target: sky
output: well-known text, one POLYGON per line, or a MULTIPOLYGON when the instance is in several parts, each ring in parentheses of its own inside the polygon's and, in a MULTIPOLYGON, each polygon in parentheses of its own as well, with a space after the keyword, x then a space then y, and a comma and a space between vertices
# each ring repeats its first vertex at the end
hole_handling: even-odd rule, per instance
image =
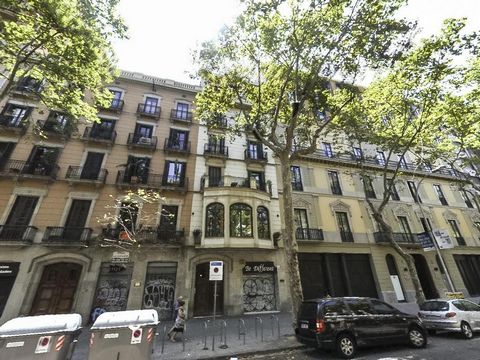
MULTIPOLYGON (((121 0, 119 10, 129 27, 129 39, 118 41, 114 43, 119 68, 183 82, 192 83, 197 82, 190 79, 189 74, 193 69, 192 52, 199 47, 201 43, 215 38, 220 30, 227 24, 231 24, 240 10, 240 0, 121 0)), ((400 13, 410 19, 417 20, 421 31, 420 36, 429 36, 439 31, 443 20, 448 17, 467 17, 470 29, 480 28, 480 0, 410 0, 408 6, 400 13)))

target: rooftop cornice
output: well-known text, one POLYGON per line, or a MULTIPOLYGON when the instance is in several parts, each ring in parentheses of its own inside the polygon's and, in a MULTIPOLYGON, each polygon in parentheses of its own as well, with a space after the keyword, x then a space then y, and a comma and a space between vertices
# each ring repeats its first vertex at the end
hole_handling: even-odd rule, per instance
POLYGON ((179 90, 190 91, 188 92, 196 93, 202 90, 202 87, 198 85, 193 85, 175 81, 170 79, 165 79, 149 75, 141 74, 143 73, 121 70, 119 78, 120 79, 141 82, 147 84, 152 85, 171 88, 179 90))

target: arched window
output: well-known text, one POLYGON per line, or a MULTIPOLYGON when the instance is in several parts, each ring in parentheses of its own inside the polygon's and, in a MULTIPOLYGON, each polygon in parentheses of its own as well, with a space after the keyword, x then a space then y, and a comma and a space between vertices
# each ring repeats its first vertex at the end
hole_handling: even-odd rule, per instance
POLYGON ((205 237, 224 237, 224 206, 220 203, 212 203, 207 206, 206 211, 206 226, 205 237))
POLYGON ((258 238, 261 239, 270 239, 269 217, 269 214, 268 209, 260 205, 257 209, 257 218, 258 238))
POLYGON ((252 211, 251 207, 245 204, 238 203, 230 206, 230 237, 253 237, 252 228, 252 211))

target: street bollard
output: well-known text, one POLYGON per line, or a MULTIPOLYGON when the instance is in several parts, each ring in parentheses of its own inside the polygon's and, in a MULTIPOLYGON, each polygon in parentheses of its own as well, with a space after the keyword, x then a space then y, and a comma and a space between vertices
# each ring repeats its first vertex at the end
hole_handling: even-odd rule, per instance
POLYGON ((220 342, 221 340, 221 344, 219 347, 219 348, 224 349, 228 348, 227 341, 227 322, 224 320, 223 320, 221 332, 221 337, 220 342), (222 340, 222 336, 223 334, 223 338, 222 340))
POLYGON ((261 340, 262 343, 264 341, 263 328, 263 322, 262 318, 258 317, 256 317, 255 320, 255 330, 256 338, 258 337, 257 326, 257 321, 260 326, 261 340))
POLYGON ((241 335, 243 335, 243 345, 245 345, 246 341, 246 327, 245 322, 243 319, 239 319, 238 330, 238 339, 240 340, 241 335))
POLYGON ((183 350, 181 351, 185 352, 185 345, 186 337, 187 329, 186 322, 184 326, 184 331, 182 337, 182 348, 183 350))
POLYGON ((277 325, 278 339, 280 339, 280 328, 279 319, 277 315, 271 315, 271 326, 272 338, 274 338, 275 328, 275 324, 277 325))
POLYGON ((164 353, 165 341, 167 330, 167 325, 165 324, 163 328, 162 337, 162 341, 161 354, 163 354, 164 353))
POLYGON ((208 322, 206 321, 204 321, 204 346, 202 350, 208 350, 209 348, 207 346, 207 337, 208 333, 207 335, 208 329, 208 322))

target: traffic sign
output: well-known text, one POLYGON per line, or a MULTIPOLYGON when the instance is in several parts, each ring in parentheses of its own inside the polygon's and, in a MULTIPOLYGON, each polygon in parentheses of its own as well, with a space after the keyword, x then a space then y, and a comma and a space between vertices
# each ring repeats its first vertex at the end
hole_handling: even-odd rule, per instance
POLYGON ((223 261, 210 261, 210 265, 209 278, 210 281, 219 281, 223 280, 223 261))

